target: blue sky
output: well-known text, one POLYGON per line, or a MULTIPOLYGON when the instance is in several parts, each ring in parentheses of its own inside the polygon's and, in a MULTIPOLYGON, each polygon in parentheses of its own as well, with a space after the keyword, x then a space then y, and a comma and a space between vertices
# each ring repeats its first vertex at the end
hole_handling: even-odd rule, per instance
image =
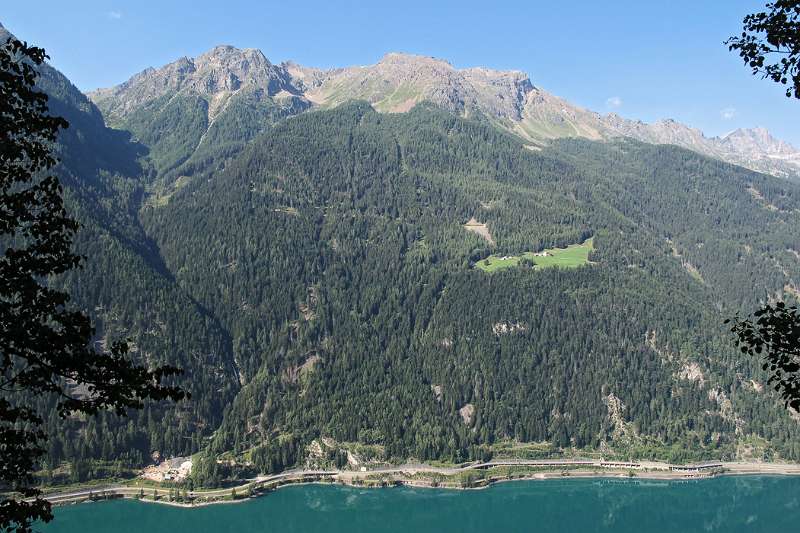
POLYGON ((217 44, 260 48, 273 63, 289 59, 312 66, 327 67, 376 63, 388 50, 415 53, 445 58, 457 67, 480 66, 527 71, 534 84, 584 107, 649 122, 669 117, 702 129, 707 135, 719 135, 739 127, 765 126, 778 136, 800 147, 800 100, 785 99, 781 86, 753 77, 738 58, 721 44, 728 36, 740 32, 742 16, 761 9, 767 0, 574 1, 441 1, 433 0, 355 1, 131 0, 105 1, 93 0, 47 1, 5 3, 0 14, 0 22, 19 37, 46 48, 56 66, 83 90, 118 84, 148 66, 160 66, 184 55, 193 57, 217 44))

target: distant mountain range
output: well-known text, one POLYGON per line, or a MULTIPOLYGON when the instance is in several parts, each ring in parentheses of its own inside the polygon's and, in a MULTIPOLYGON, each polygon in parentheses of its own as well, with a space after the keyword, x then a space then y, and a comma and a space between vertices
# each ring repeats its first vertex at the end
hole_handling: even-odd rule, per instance
POLYGON ((775 138, 764 128, 740 129, 722 137, 707 137, 699 130, 669 119, 649 124, 624 118, 614 113, 603 115, 574 105, 535 86, 524 72, 500 71, 484 68, 457 69, 445 61, 429 57, 396 53, 389 53, 375 65, 321 70, 288 62, 273 64, 257 49, 239 49, 229 46, 218 46, 194 59, 185 57, 158 69, 149 68, 119 86, 90 92, 89 96, 113 124, 125 125, 128 118, 143 106, 158 102, 166 105, 174 95, 198 97, 203 101, 207 116, 207 128, 212 129, 216 119, 237 106, 237 101, 247 100, 250 107, 283 108, 282 114, 293 114, 317 108, 331 108, 353 99, 367 100, 378 112, 406 112, 420 102, 428 101, 467 118, 482 115, 496 125, 521 137, 534 149, 555 138, 578 137, 599 140, 627 137, 654 144, 673 144, 731 163, 777 176, 795 178, 800 176, 800 150, 775 138))

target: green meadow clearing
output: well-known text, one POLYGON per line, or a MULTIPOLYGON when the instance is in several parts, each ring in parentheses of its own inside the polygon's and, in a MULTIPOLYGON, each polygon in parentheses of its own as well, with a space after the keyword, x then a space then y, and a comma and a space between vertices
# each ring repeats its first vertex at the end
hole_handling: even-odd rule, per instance
POLYGON ((571 245, 566 248, 558 248, 542 250, 549 255, 543 256, 538 256, 532 252, 527 252, 517 256, 503 256, 493 255, 476 263, 476 267, 485 272, 490 272, 518 266, 522 259, 527 259, 533 262, 537 268, 559 267, 566 268, 573 268, 590 263, 588 257, 589 253, 593 248, 593 237, 579 244, 571 245))

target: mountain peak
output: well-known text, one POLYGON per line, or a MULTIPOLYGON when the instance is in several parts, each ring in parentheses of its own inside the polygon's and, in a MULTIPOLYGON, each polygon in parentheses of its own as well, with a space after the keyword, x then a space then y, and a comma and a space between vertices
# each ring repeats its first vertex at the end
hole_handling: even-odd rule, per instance
POLYGON ((761 152, 774 156, 798 156, 798 150, 787 142, 776 139, 766 128, 760 126, 753 128, 739 128, 722 137, 720 141, 724 144, 732 149, 745 153, 761 152))
POLYGON ((302 91, 293 84, 293 77, 284 66, 272 64, 259 49, 251 48, 240 49, 231 45, 224 44, 216 46, 194 58, 184 57, 157 69, 149 68, 116 87, 94 91, 90 96, 108 115, 115 117, 122 117, 135 108, 162 96, 182 92, 199 96, 209 102, 209 119, 213 118, 231 95, 245 88, 262 91, 269 96, 281 94, 298 96, 302 91))
POLYGON ((448 61, 430 56, 419 55, 401 52, 387 52, 378 63, 378 65, 426 65, 436 65, 448 68, 453 69, 452 65, 448 61))
POLYGON ((434 57, 398 52, 390 52, 383 56, 376 64, 328 71, 320 82, 312 90, 308 96, 312 101, 325 106, 334 106, 351 99, 368 100, 378 111, 395 112, 407 111, 422 101, 428 101, 458 114, 469 114, 477 110, 487 115, 505 120, 519 120, 528 94, 535 89, 527 75, 519 71, 502 71, 479 67, 458 70, 450 62, 434 57))
POLYGON ((269 61, 259 49, 251 48, 240 49, 230 45, 218 45, 199 56, 193 61, 198 64, 217 64, 229 66, 238 62, 249 61, 259 64, 272 65, 269 61))
POLYGON ((276 77, 273 66, 260 50, 250 48, 239 49, 229 45, 219 45, 197 57, 193 62, 199 78, 200 83, 198 87, 201 93, 205 91, 211 94, 223 91, 234 91, 249 83, 270 85, 268 81, 276 77))

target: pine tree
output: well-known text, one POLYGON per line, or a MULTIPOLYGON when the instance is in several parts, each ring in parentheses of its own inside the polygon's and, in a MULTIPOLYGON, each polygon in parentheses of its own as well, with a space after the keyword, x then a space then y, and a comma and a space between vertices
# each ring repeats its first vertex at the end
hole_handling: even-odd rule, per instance
POLYGON ((0 260, 0 363, 0 450, 0 530, 28 533, 35 520, 48 521, 52 519, 49 503, 40 497, 32 475, 37 460, 45 451, 47 436, 42 428, 43 418, 31 399, 49 394, 57 398, 57 411, 63 417, 76 412, 93 415, 106 408, 123 415, 130 408, 140 408, 146 398, 180 400, 186 394, 179 388, 161 385, 161 379, 179 373, 178 369, 166 366, 150 370, 133 364, 127 357, 127 343, 115 342, 109 352, 98 352, 89 344, 95 332, 88 316, 69 307, 70 296, 48 285, 47 280, 78 268, 83 258, 72 252, 72 242, 79 225, 65 211, 59 179, 47 174, 57 162, 50 150, 59 130, 69 126, 63 118, 48 115, 47 95, 36 90, 37 68, 47 57, 43 49, 9 38, 0 48, 0 240, 6 249, 0 260), (85 384, 90 394, 79 397, 66 386, 67 382, 85 384))

